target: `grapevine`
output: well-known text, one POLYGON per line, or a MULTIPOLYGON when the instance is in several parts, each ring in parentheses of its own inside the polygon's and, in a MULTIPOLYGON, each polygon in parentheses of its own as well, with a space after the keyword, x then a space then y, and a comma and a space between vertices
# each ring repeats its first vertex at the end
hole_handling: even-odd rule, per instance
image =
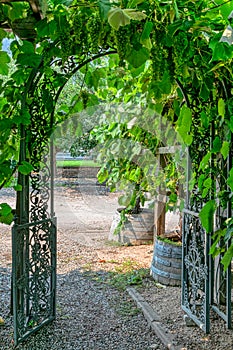
POLYGON ((88 100, 89 99, 89 95, 87 91, 88 90, 82 90, 80 93, 80 97, 83 103, 84 110, 87 106, 88 100))
POLYGON ((175 72, 177 76, 184 75, 184 71, 187 63, 187 54, 188 52, 190 55, 189 49, 189 42, 187 36, 187 34, 183 31, 179 31, 178 34, 173 37, 173 51, 174 55, 173 56, 175 68, 175 72))
POLYGON ((152 64, 152 77, 154 81, 156 81, 161 80, 165 69, 165 62, 168 55, 168 54, 165 49, 164 51, 164 46, 162 42, 163 40, 164 34, 164 30, 163 28, 160 24, 156 24, 155 28, 155 32, 153 33, 152 40, 151 58, 152 64))
POLYGON ((60 34, 60 39, 62 55, 62 60, 64 61, 71 55, 73 48, 73 43, 69 28, 66 28, 68 29, 62 31, 60 34))
POLYGON ((74 40, 73 45, 75 46, 75 50, 76 54, 82 53, 88 51, 88 36, 86 28, 87 26, 88 19, 84 12, 76 12, 72 20, 72 27, 74 35, 74 40))
POLYGON ((90 46, 91 52, 96 53, 99 51, 99 40, 102 29, 102 24, 100 18, 98 14, 93 14, 90 18, 88 22, 88 27, 90 42, 90 46))
POLYGON ((124 66, 124 61, 127 56, 128 53, 130 48, 130 35, 129 26, 123 26, 125 27, 120 27, 116 32, 116 29, 113 33, 117 50, 119 57, 119 66, 124 66))

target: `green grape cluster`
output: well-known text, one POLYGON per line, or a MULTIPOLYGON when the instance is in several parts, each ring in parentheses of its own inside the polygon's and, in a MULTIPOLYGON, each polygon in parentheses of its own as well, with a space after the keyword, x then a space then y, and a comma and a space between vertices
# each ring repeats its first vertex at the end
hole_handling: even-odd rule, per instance
POLYGON ((65 30, 60 33, 60 40, 62 55, 62 59, 63 61, 67 59, 71 54, 73 49, 73 43, 69 30, 65 30))
POLYGON ((166 67, 166 63, 168 59, 169 53, 165 46, 163 42, 164 33, 161 26, 157 24, 154 32, 152 38, 152 47, 150 56, 152 63, 152 72, 153 76, 152 77, 154 81, 157 81, 162 79, 166 67))
POLYGON ((87 26, 89 34, 90 44, 90 48, 91 52, 96 53, 99 51, 99 40, 102 30, 102 23, 100 18, 98 14, 93 14, 88 21, 88 25, 87 26))
POLYGON ((174 81, 175 75, 175 68, 173 49, 169 47, 168 49, 167 47, 167 66, 169 73, 171 83, 172 82, 174 81))
POLYGON ((186 32, 182 31, 180 31, 174 36, 173 41, 173 50, 174 56, 173 54, 173 59, 175 66, 175 73, 178 75, 183 75, 184 73, 184 65, 186 64, 187 58, 187 53, 189 52, 188 47, 189 47, 189 43, 186 32))
POLYGON ((151 68, 152 66, 152 80, 156 81, 161 80, 164 72, 164 66, 163 51, 161 47, 153 46, 151 50, 150 56, 152 63, 151 68))
POLYGON ((88 18, 86 14, 81 12, 77 12, 74 16, 72 21, 73 37, 73 43, 74 49, 76 54, 88 52, 88 35, 87 26, 88 18))
POLYGON ((83 23, 81 14, 80 13, 76 13, 73 18, 72 23, 73 30, 75 38, 76 43, 77 43, 81 42, 81 35, 83 27, 83 23))
POLYGON ((182 31, 179 31, 177 35, 175 35, 173 39, 174 49, 177 55, 178 54, 183 55, 188 47, 189 43, 186 32, 182 31))
POLYGON ((163 41, 165 36, 164 29, 165 31, 163 24, 161 23, 156 23, 154 28, 153 39, 154 42, 159 45, 164 42, 163 41))
POLYGON ((103 48, 101 49, 106 49, 113 46, 112 42, 113 43, 115 42, 112 31, 112 27, 108 24, 110 23, 105 23, 103 29, 103 25, 101 31, 99 35, 99 47, 103 48))
POLYGON ((83 89, 80 93, 80 97, 83 103, 84 110, 87 106, 88 100, 89 100, 89 96, 88 91, 84 89, 84 91, 83 89))
POLYGON ((130 45, 130 38, 131 34, 130 27, 128 26, 120 26, 118 30, 114 30, 113 34, 114 36, 116 46, 118 55, 119 55, 119 66, 124 66, 124 61, 129 51, 130 45))

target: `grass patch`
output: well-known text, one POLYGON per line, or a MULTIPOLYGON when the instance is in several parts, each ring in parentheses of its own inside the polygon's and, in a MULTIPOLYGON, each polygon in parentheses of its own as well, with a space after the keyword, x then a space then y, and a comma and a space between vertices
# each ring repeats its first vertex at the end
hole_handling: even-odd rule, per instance
POLYGON ((99 164, 92 160, 58 160, 57 162, 56 160, 56 165, 58 168, 61 167, 97 167, 101 166, 99 164))
MULTIPOLYGON (((97 271, 91 271, 92 266, 90 263, 85 265, 82 267, 84 275, 90 278, 99 283, 102 283, 113 287, 121 291, 125 291, 128 286, 139 286, 143 285, 143 280, 150 278, 150 268, 140 268, 139 264, 134 261, 129 259, 123 262, 116 266, 115 265, 114 271, 105 271, 101 273, 97 271)), ((111 263, 118 264, 117 260, 112 260, 111 263)))
POLYGON ((143 280, 150 277, 150 272, 149 268, 140 268, 137 266, 135 266, 135 262, 133 263, 129 263, 131 262, 127 261, 115 267, 115 271, 111 271, 107 272, 103 275, 101 277, 99 276, 94 279, 100 283, 104 283, 118 289, 123 291, 129 286, 139 286, 143 284, 143 280))
POLYGON ((106 240, 105 243, 106 246, 115 247, 120 247, 125 245, 120 242, 116 241, 106 240))
POLYGON ((157 236, 156 238, 161 241, 166 243, 171 244, 175 246, 181 246, 182 244, 182 242, 178 241, 174 241, 170 239, 163 237, 157 236))
POLYGON ((124 273, 110 272, 109 273, 107 278, 106 283, 120 290, 125 290, 128 286, 137 285, 142 285, 143 281, 143 279, 149 277, 149 269, 142 268, 140 269, 124 273))
POLYGON ((129 301, 124 301, 117 305, 116 310, 117 314, 121 315, 122 316, 134 316, 141 312, 139 308, 137 308, 132 300, 127 300, 129 301))

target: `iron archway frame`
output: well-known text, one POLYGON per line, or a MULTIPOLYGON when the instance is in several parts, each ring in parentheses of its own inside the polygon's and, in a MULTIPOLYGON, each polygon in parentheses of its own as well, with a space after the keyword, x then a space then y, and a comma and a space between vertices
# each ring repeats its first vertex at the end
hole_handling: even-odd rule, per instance
POLYGON ((17 192, 15 221, 12 230, 12 306, 14 329, 14 342, 16 346, 30 335, 55 319, 56 313, 56 226, 56 219, 54 211, 54 195, 53 191, 54 171, 54 162, 53 147, 49 140, 56 125, 54 117, 56 103, 64 87, 70 79, 80 68, 97 59, 117 52, 111 50, 101 50, 98 54, 84 55, 80 58, 70 56, 64 64, 61 59, 57 58, 49 63, 53 70, 53 74, 46 75, 43 68, 49 64, 43 58, 38 68, 33 69, 27 82, 21 106, 22 113, 25 109, 30 110, 31 120, 29 126, 20 125, 20 141, 19 164, 30 163, 34 169, 28 174, 18 173, 18 184, 22 190, 17 192), (61 75, 63 79, 63 84, 57 84, 56 79, 61 79, 61 75), (45 108, 45 98, 48 102, 45 108))

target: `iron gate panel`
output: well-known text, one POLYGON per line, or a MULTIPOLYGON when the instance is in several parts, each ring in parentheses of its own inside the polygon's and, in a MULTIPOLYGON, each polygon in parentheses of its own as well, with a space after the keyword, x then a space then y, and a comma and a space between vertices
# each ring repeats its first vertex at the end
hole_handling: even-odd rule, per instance
MULTIPOLYGON (((182 308, 195 323, 207 333, 210 333, 210 310, 214 311, 225 321, 228 328, 231 328, 231 319, 232 315, 231 308, 231 267, 230 265, 225 273, 221 262, 222 254, 214 258, 210 255, 210 248, 213 243, 212 238, 212 234, 220 229, 223 229, 227 219, 232 217, 231 201, 229 196, 226 205, 216 202, 217 208, 211 233, 206 233, 200 222, 199 214, 206 201, 215 198, 215 194, 220 191, 227 192, 228 188, 226 183, 232 164, 232 149, 226 162, 221 155, 211 155, 210 159, 212 172, 208 175, 211 177, 213 188, 209 192, 207 197, 203 198, 196 183, 192 191, 187 190, 186 197, 186 205, 183 211, 182 240, 182 248, 183 252, 182 261, 182 308)), ((209 134, 209 142, 208 135, 204 139, 204 144, 200 138, 201 147, 191 150, 191 159, 196 157, 196 165, 198 156, 200 160, 211 148, 212 140, 212 135, 215 135, 213 124, 212 129, 209 134)), ((186 188, 189 189, 189 183, 191 176, 191 163, 188 159, 186 188)), ((202 169, 198 166, 194 169, 197 179, 202 173, 202 169)), ((231 241, 225 243, 223 238, 221 244, 225 248, 230 248, 231 241)))
MULTIPOLYGON (((43 154, 39 157, 34 157, 31 162, 33 166, 34 170, 30 175, 19 174, 19 183, 23 189, 17 193, 17 203, 15 223, 12 228, 12 307, 14 326, 14 341, 15 345, 23 341, 31 334, 37 331, 44 325, 50 322, 55 318, 56 304, 56 219, 54 215, 53 204, 53 183, 54 179, 53 170, 53 148, 52 143, 48 144, 44 143, 43 148, 43 154)), ((25 159, 25 146, 24 141, 21 141, 21 161, 25 159)))
MULTIPOLYGON (((211 260, 211 309, 215 312, 226 322, 227 328, 232 328, 231 293, 231 282, 232 278, 231 273, 231 263, 225 272, 222 263, 221 265, 221 260, 223 256, 221 252, 218 256, 211 260)), ((230 170, 232 166, 232 162, 233 150, 231 150, 228 157, 226 161, 223 160, 223 157, 218 157, 215 161, 217 169, 221 169, 221 173, 216 179, 216 186, 217 190, 222 192, 227 191, 230 193, 229 189, 225 180, 228 178, 230 170)), ((228 198, 228 200, 224 207, 221 203, 218 203, 215 218, 215 225, 214 230, 215 232, 222 229, 224 227, 226 220, 232 218, 232 213, 231 202, 228 198)), ((222 238, 218 246, 228 249, 231 244, 231 239, 227 242, 222 238)))
POLYGON ((183 267, 182 271, 182 307, 189 317, 194 320, 197 325, 208 334, 210 329, 209 310, 209 246, 208 242, 209 238, 201 225, 200 220, 197 213, 185 209, 183 216, 183 256, 182 263, 183 267))
POLYGON ((32 333, 36 331, 42 326, 55 318, 56 284, 56 224, 55 220, 47 219, 36 222, 14 226, 12 230, 12 265, 13 273, 12 277, 13 285, 13 295, 14 335, 15 345, 24 340, 32 333))
MULTIPOLYGON (((232 328, 232 322, 231 317, 232 319, 231 304, 231 264, 225 272, 221 263, 222 254, 216 258, 212 259, 211 268, 212 275, 211 292, 211 306, 212 310, 218 314, 226 323, 228 329, 232 328)), ((229 243, 228 246, 229 249, 229 243)))

